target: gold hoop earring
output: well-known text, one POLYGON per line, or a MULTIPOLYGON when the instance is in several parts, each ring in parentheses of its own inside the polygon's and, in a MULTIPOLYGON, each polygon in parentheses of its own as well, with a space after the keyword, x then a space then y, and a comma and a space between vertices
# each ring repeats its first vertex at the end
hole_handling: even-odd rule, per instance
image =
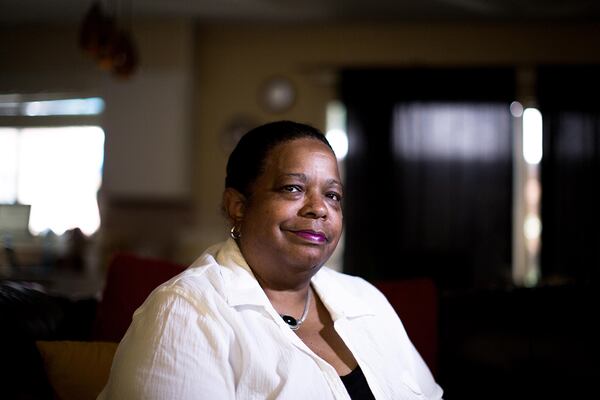
POLYGON ((241 233, 239 228, 237 225, 233 225, 230 231, 230 235, 234 240, 238 240, 241 236, 241 233))

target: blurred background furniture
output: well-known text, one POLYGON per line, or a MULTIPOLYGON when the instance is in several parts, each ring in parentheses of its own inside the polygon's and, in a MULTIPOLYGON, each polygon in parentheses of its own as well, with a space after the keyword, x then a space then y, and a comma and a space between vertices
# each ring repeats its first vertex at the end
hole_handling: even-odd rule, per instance
POLYGON ((96 317, 93 328, 92 340, 119 342, 122 338, 130 324, 133 313, 157 286, 183 271, 186 267, 172 262, 142 257, 129 253, 117 253, 113 258, 109 266, 105 285, 101 300, 98 306, 96 317))
POLYGON ((0 381, 2 385, 2 398, 19 399, 94 399, 104 384, 116 346, 129 326, 133 312, 139 307, 154 288, 184 270, 184 266, 166 261, 143 257, 128 253, 116 253, 109 262, 105 286, 100 301, 93 297, 73 299, 45 292, 43 282, 30 282, 15 280, 4 280, 0 282, 0 339, 0 381))
POLYGON ((375 286, 384 294, 399 316, 411 340, 430 369, 435 377, 438 370, 438 334, 439 325, 438 304, 439 298, 437 289, 432 279, 424 278, 375 282, 375 286))

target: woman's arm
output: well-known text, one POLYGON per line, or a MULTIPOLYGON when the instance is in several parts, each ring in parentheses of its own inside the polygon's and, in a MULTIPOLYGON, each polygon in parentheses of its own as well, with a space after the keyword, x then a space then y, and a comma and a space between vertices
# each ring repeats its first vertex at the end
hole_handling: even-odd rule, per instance
POLYGON ((177 288, 169 287, 157 290, 135 313, 132 322, 115 355, 109 380, 99 399, 131 399, 196 399, 200 398, 235 399, 235 388, 233 372, 228 362, 228 335, 218 322, 218 317, 198 301, 193 299, 177 288))

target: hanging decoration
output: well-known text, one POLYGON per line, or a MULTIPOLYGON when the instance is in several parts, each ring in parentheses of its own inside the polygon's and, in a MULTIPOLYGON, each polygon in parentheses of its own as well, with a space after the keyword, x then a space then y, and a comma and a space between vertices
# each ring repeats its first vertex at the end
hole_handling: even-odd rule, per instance
MULTIPOLYGON (((80 32, 80 46, 85 53, 95 60, 100 68, 110 72, 121 78, 128 78, 136 71, 138 64, 138 55, 130 31, 130 18, 131 0, 124 0, 124 7, 112 7, 121 9, 121 13, 113 12, 112 14, 106 13, 100 1, 95 1, 86 15, 83 21, 80 32)), ((120 0, 118 5, 122 5, 120 0)))

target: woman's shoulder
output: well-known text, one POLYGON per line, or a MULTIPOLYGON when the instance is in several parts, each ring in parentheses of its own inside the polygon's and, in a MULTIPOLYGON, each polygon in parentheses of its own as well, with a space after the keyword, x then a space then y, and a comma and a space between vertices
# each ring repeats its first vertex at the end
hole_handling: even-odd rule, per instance
POLYGON ((240 257, 238 248, 227 241, 210 247, 185 270, 161 285, 154 290, 148 300, 155 300, 160 303, 164 302, 184 300, 195 308, 202 309, 213 306, 221 306, 223 302, 228 303, 231 296, 231 286, 248 284, 249 280, 254 283, 255 279, 240 257))
POLYGON ((174 308, 200 311, 210 298, 214 298, 217 292, 211 282, 208 271, 192 271, 186 270, 160 285, 152 291, 140 307, 136 310, 135 314, 142 314, 147 313, 156 314, 159 310, 163 312, 174 308))
POLYGON ((224 287, 222 275, 222 267, 216 261, 210 249, 208 250, 195 260, 188 268, 157 287, 153 290, 139 310, 140 311, 146 308, 157 305, 163 308, 165 304, 176 302, 180 303, 184 302, 195 308, 203 308, 222 295, 224 287))

